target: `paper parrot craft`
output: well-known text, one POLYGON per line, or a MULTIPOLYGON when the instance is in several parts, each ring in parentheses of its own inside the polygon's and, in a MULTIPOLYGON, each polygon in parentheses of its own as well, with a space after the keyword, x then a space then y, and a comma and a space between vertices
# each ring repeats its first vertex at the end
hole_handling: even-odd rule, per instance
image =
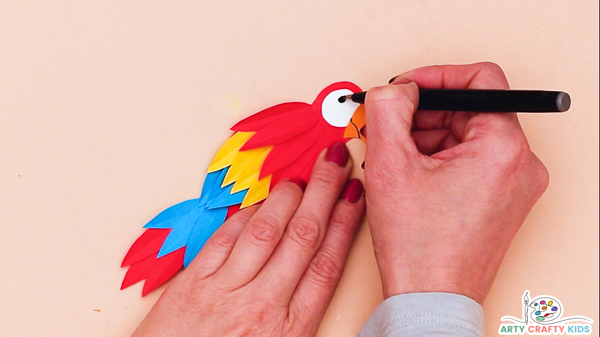
POLYGON ((123 260, 122 267, 129 266, 121 290, 145 279, 142 296, 158 287, 191 262, 211 235, 218 229, 225 220, 240 209, 259 203, 267 197, 271 189, 282 179, 299 177, 307 182, 319 153, 333 143, 339 141, 346 142, 353 138, 365 138, 361 131, 365 124, 364 107, 349 100, 340 104, 339 97, 361 91, 359 87, 349 82, 339 82, 330 85, 320 92, 312 104, 293 102, 278 104, 257 113, 239 122, 230 129, 235 132, 220 148, 209 167, 200 198, 184 201, 164 210, 145 225, 146 230, 133 244, 123 260))

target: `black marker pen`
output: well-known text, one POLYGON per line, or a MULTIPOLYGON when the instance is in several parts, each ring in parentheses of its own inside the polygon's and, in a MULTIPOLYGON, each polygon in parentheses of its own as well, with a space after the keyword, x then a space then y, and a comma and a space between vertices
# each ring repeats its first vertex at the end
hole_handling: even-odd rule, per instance
MULTIPOLYGON (((469 111, 484 112, 563 112, 568 110, 571 102, 570 97, 567 93, 556 91, 526 90, 499 90, 477 89, 419 89, 419 110, 469 111)), ((349 99, 360 104, 364 104, 365 99, 367 92, 361 92, 350 95, 340 97, 339 100, 342 103, 349 99)))

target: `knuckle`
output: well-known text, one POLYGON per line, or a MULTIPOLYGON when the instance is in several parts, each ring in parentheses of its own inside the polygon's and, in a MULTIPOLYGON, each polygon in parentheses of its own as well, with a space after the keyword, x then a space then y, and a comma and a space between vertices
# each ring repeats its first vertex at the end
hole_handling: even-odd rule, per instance
POLYGON ((278 240, 280 236, 280 230, 276 219, 273 217, 265 214, 258 218, 250 222, 249 227, 249 233, 252 239, 252 241, 258 244, 265 243, 270 243, 278 240))
POLYGON ((409 95, 408 93, 404 92, 403 93, 402 102, 404 103, 405 107, 405 111, 416 111, 417 107, 417 105, 414 98, 409 95))
POLYGON ((184 278, 180 277, 174 279, 174 282, 167 287, 164 294, 173 301, 173 306, 181 308, 195 308, 202 310, 210 309, 217 304, 212 297, 216 293, 209 283, 205 282, 205 279, 197 277, 192 277, 184 278))
POLYGON ((305 214, 296 217, 289 225, 290 237, 301 247, 307 249, 314 249, 318 245, 321 234, 321 228, 319 221, 316 217, 305 214))
POLYGON ((274 322, 278 322, 278 312, 274 310, 270 303, 257 295, 244 297, 243 301, 253 303, 256 305, 242 307, 243 315, 239 318, 236 325, 229 327, 227 336, 259 336, 267 334, 272 335, 267 332, 277 331, 277 326, 274 322))
POLYGON ((487 62, 483 62, 479 63, 479 65, 481 68, 481 69, 486 71, 490 73, 500 74, 504 75, 504 73, 501 67, 497 64, 493 62, 485 61, 487 62))
MULTIPOLYGON (((277 186, 278 188, 276 192, 278 196, 277 197, 278 199, 283 200, 298 200, 300 199, 302 195, 301 190, 292 184, 288 184, 290 185, 283 186, 281 187, 277 186)), ((271 193, 271 195, 275 194, 276 193, 271 193)))
POLYGON ((321 286, 336 284, 340 277, 343 269, 343 263, 332 253, 328 250, 321 250, 315 257, 309 267, 309 272, 313 281, 321 286))
POLYGON ((386 92, 386 87, 382 86, 378 86, 380 87, 375 87, 370 89, 366 97, 366 100, 370 101, 374 101, 385 100, 386 97, 388 97, 387 90, 386 92))
POLYGON ((371 101, 382 101, 397 100, 405 102, 410 105, 409 106, 414 108, 414 98, 410 91, 403 85, 389 85, 387 86, 383 86, 377 87, 370 89, 367 95, 371 101))
POLYGON ((524 141, 507 141, 503 147, 498 149, 495 153, 493 161, 495 167, 500 169, 504 169, 512 167, 517 167, 521 165, 525 159, 529 160, 529 156, 531 152, 528 144, 524 141))
POLYGON ((546 190, 549 185, 550 179, 549 172, 545 165, 540 161, 538 160, 540 159, 535 158, 536 165, 535 176, 537 191, 540 195, 546 190))
POLYGON ((350 212, 336 212, 331 218, 328 226, 328 230, 333 231, 340 233, 345 237, 354 235, 355 224, 359 219, 355 218, 350 212))
POLYGON ((221 249, 228 249, 232 247, 235 243, 237 241, 237 237, 236 236, 226 232, 221 232, 223 233, 216 233, 211 239, 214 245, 220 248, 221 249))
POLYGON ((317 188, 322 191, 329 191, 336 190, 341 184, 341 179, 340 174, 337 170, 329 169, 329 167, 325 167, 321 166, 321 168, 315 171, 313 175, 310 180, 310 183, 317 188))
POLYGON ((490 62, 485 62, 478 64, 479 69, 478 71, 482 76, 478 85, 483 85, 484 83, 486 87, 491 88, 495 87, 500 88, 508 89, 509 85, 503 70, 500 66, 494 63, 490 62))

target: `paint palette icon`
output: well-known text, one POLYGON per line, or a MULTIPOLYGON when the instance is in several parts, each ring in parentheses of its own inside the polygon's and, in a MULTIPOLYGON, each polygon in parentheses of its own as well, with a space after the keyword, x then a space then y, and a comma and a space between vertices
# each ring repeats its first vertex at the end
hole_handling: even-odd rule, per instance
MULTIPOLYGON (((529 328, 537 329, 541 326, 558 326, 563 324, 568 321, 573 322, 578 321, 586 324, 576 325, 569 325, 571 328, 575 326, 580 326, 584 329, 592 330, 590 325, 594 320, 584 316, 576 316, 562 317, 563 311, 563 304, 554 296, 543 295, 533 298, 530 302, 529 295, 529 290, 525 290, 522 298, 523 308, 523 320, 512 316, 503 316, 502 321, 512 321, 513 324, 502 324, 499 331, 501 335, 514 328, 520 327, 524 329, 530 324, 529 328)), ((527 330, 531 332, 534 330, 527 330)))
POLYGON ((531 319, 537 322, 547 322, 552 321, 560 317, 562 313, 562 307, 559 301, 553 298, 546 296, 541 296, 533 299, 529 307, 533 309, 530 313, 531 319))

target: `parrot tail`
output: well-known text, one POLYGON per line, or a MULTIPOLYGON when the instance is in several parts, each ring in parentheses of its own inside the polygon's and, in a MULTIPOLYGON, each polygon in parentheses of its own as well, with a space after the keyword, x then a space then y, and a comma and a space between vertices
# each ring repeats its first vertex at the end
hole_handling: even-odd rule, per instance
POLYGON ((172 229, 157 229, 149 228, 136 240, 123 260, 122 267, 130 266, 122 282, 121 289, 124 289, 142 280, 146 279, 142 292, 142 296, 157 288, 169 279, 178 271, 183 267, 185 247, 176 250, 159 258, 157 256, 164 242, 172 229))
MULTIPOLYGON (((159 253, 172 229, 166 228, 148 228, 133 244, 126 255, 122 263, 121 267, 130 266, 124 278, 120 289, 122 290, 145 279, 144 286, 142 292, 142 296, 144 296, 167 281, 175 274, 184 267, 184 260, 186 253, 186 246, 177 249, 163 256, 158 257, 159 253)), ((226 219, 240 210, 239 204, 227 207, 226 219)))
POLYGON ((123 260, 122 267, 130 266, 124 278, 121 289, 126 288, 140 281, 145 279, 142 296, 155 289, 168 280, 181 269, 188 266, 209 238, 222 224, 226 219, 238 210, 246 194, 246 190, 232 193, 233 184, 221 186, 229 168, 225 168, 208 174, 205 180, 202 194, 199 199, 193 199, 182 202, 170 207, 163 211, 145 225, 146 230, 133 244, 123 260))
POLYGON ((142 297, 166 282, 182 268, 187 267, 214 232, 222 225, 225 220, 239 210, 247 191, 232 192, 234 183, 222 186, 229 167, 209 173, 206 177, 200 198, 181 202, 164 210, 145 225, 146 231, 132 244, 120 267, 130 266, 120 288, 124 289, 142 280, 146 280, 142 293, 142 297))

